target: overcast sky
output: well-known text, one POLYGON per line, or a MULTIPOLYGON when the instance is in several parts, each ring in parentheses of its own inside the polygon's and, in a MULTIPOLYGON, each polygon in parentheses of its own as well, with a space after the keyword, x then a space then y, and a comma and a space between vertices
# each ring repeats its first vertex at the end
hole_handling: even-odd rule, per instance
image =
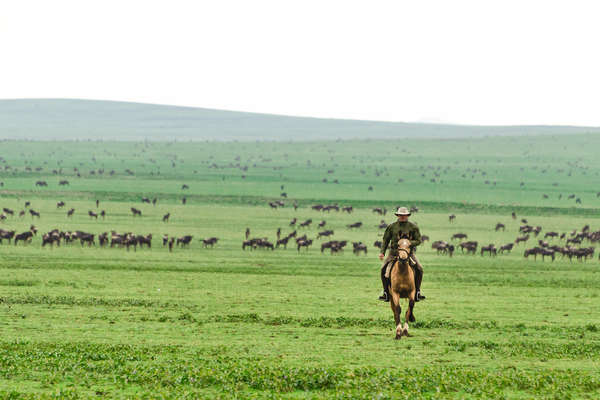
POLYGON ((17 0, 4 2, 0 12, 0 98, 75 98, 117 100, 306 116, 401 121, 442 122, 469 124, 559 124, 600 126, 600 46, 600 1, 457 0, 329 1, 260 1, 173 1, 129 0, 109 1, 17 0))

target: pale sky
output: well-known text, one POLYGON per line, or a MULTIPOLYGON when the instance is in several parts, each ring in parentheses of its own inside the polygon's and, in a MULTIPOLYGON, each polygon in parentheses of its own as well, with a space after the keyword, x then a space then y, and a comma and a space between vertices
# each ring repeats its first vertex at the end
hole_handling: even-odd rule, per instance
POLYGON ((40 0, 5 0, 0 9, 0 98, 77 98, 129 101, 304 116, 398 121, 441 122, 468 124, 551 124, 600 126, 600 21, 600 1, 509 0, 315 1, 258 0, 228 1, 40 0))

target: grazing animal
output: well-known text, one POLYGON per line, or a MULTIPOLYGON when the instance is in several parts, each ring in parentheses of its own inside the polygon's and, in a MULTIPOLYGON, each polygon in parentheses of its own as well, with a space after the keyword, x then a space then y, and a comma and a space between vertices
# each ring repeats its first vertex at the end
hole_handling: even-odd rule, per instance
POLYGON ((514 243, 508 243, 508 244, 501 246, 498 251, 501 253, 507 252, 511 252, 514 246, 514 243))
POLYGON ((32 209, 30 209, 29 212, 32 217, 32 220, 35 216, 36 217, 40 218, 40 213, 32 209))
POLYGON ((140 216, 141 218, 142 214, 142 211, 136 208, 132 207, 130 209, 134 217, 136 216, 140 216))
POLYGON ((499 231, 500 230, 505 231, 505 225, 501 223, 497 223, 495 229, 495 231, 499 231))
POLYGON ((497 250, 494 244, 490 244, 487 246, 482 246, 481 249, 481 256, 485 255, 484 254, 484 252, 488 252, 490 256, 494 256, 497 255, 497 250))
POLYGON ((210 237, 210 238, 202 240, 203 244, 203 248, 204 246, 205 248, 209 246, 212 248, 218 241, 218 238, 214 237, 210 237))
POLYGON ((465 239, 469 236, 467 234, 463 233, 457 233, 453 235, 452 234, 451 240, 458 239, 465 239))
POLYGON ((30 243, 32 239, 33 235, 34 234, 30 231, 26 231, 26 232, 21 233, 14 236, 14 245, 17 245, 18 241, 22 241, 25 243, 30 243))
POLYGON ((67 213, 67 217, 72 217, 75 211, 74 207, 73 209, 72 207, 67 213))
POLYGON ((61 208, 65 206, 65 202, 63 201, 59 201, 57 204, 57 209, 61 208))
POLYGON ((162 218, 162 222, 169 222, 170 214, 171 213, 169 213, 165 214, 162 218))
POLYGON ((190 235, 185 235, 187 236, 182 236, 184 237, 177 238, 176 243, 179 247, 180 244, 182 246, 180 247, 189 246, 190 243, 193 237, 190 235))
POLYGON ((517 237, 514 243, 518 245, 520 242, 524 242, 528 241, 530 236, 528 235, 523 235, 525 236, 517 237))
POLYGON ((2 244, 2 240, 8 240, 9 244, 10 244, 12 239, 15 235, 15 231, 14 230, 10 231, 8 231, 0 229, 0 244, 2 244))
POLYGON ((362 226, 362 222, 358 222, 351 224, 347 225, 348 228, 351 229, 356 228, 360 228, 362 226))
POLYGON ((298 252, 300 251, 301 247, 305 247, 308 251, 308 248, 312 245, 313 241, 310 239, 304 239, 297 241, 297 248, 298 252))
POLYGON ((300 227, 308 227, 311 223, 312 225, 312 219, 307 219, 307 220, 299 224, 300 227))
POLYGON ((389 273, 389 285, 388 290, 391 296, 390 306, 394 314, 395 328, 395 339, 400 339, 404 336, 409 336, 409 329, 408 322, 415 322, 414 309, 416 291, 414 270, 409 266, 410 252, 410 241, 405 238, 400 238, 397 243, 398 249, 398 257, 393 264, 389 273), (405 298, 408 300, 408 306, 403 326, 401 323, 401 308, 400 299, 405 298))
POLYGON ((355 255, 359 255, 361 251, 364 252, 365 255, 367 255, 367 246, 361 242, 353 242, 353 252, 355 255))
POLYGON ((450 223, 454 222, 455 218, 456 220, 456 215, 452 214, 450 215, 449 216, 449 221, 450 223))
POLYGON ((330 236, 334 234, 334 231, 332 230, 327 230, 325 231, 319 232, 317 236, 317 239, 320 239, 322 237, 326 237, 330 236))

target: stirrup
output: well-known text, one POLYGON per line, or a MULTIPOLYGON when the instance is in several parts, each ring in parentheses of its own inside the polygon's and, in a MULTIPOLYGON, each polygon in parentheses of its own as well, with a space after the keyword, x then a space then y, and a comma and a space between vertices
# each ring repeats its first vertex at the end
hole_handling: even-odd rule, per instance
POLYGON ((385 302, 389 302, 389 294, 388 296, 387 292, 384 292, 378 299, 385 302))

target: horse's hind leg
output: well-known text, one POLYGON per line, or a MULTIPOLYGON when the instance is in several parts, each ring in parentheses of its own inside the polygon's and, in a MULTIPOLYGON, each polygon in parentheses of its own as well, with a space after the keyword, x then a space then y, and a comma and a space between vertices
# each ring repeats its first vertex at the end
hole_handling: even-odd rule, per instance
POLYGON ((415 322, 416 320, 414 316, 414 307, 415 301, 411 299, 409 299, 409 306, 405 317, 406 321, 415 322))

